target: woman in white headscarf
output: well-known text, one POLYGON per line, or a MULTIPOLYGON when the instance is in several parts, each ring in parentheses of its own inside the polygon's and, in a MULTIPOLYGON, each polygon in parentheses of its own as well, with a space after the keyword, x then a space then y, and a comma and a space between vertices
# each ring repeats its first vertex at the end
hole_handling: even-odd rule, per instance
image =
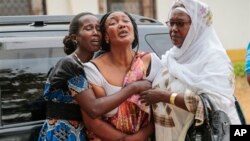
POLYGON ((234 76, 231 62, 216 33, 212 25, 212 14, 207 5, 197 0, 179 0, 174 2, 169 15, 169 20, 166 24, 169 26, 171 39, 174 45, 175 46, 165 53, 162 57, 162 62, 165 67, 157 76, 153 84, 154 89, 143 92, 141 96, 141 101, 147 104, 152 104, 156 131, 156 140, 161 141, 171 141, 184 140, 186 133, 194 118, 203 123, 202 105, 198 95, 202 93, 206 93, 218 109, 219 109, 227 113, 232 124, 241 124, 235 107, 234 88, 234 76))

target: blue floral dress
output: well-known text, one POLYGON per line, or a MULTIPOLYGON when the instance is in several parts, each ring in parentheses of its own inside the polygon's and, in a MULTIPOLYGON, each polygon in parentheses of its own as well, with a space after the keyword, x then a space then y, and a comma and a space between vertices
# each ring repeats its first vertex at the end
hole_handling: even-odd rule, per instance
MULTIPOLYGON (((88 86, 84 71, 81 63, 76 60, 73 56, 67 56, 58 61, 54 68, 50 72, 44 88, 44 93, 43 95, 45 100, 48 101, 58 103, 76 104, 78 103, 74 100, 74 96, 85 90, 88 86)), ((85 135, 84 128, 82 120, 68 120, 56 118, 47 118, 40 132, 38 141, 86 141, 85 135)), ((49 108, 51 107, 47 107, 47 109, 49 108)))

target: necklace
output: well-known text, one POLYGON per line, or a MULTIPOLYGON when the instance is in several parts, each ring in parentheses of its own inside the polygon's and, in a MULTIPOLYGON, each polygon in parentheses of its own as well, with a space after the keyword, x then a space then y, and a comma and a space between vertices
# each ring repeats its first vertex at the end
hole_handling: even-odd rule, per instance
POLYGON ((82 66, 84 64, 79 58, 75 52, 74 51, 74 55, 76 58, 81 64, 82 66))

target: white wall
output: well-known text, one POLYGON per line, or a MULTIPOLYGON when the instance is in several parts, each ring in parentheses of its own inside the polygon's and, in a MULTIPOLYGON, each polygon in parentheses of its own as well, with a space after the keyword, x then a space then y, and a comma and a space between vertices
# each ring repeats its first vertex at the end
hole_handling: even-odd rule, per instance
POLYGON ((81 12, 90 12, 95 14, 99 13, 98 6, 98 0, 63 0, 47 0, 46 2, 47 10, 47 14, 50 15, 73 15, 77 14, 81 12))
MULTIPOLYGON (((232 49, 245 48, 250 40, 250 0, 201 0, 209 5, 213 13, 214 26, 218 35, 222 42, 222 43, 226 49, 232 49)), ((171 4, 172 4, 173 0, 156 0, 157 12, 157 17, 159 21, 164 22, 167 20, 167 19, 171 4)))
POLYGON ((232 49, 245 48, 250 40, 250 1, 248 0, 239 0, 241 1, 235 0, 201 0, 203 1, 209 5, 213 13, 214 17, 214 25, 217 32, 224 46, 228 49, 232 49))
POLYGON ((156 0, 156 10, 157 18, 160 22, 165 23, 166 20, 167 22, 167 18, 172 2, 172 0, 156 0))
POLYGON ((98 0, 69 0, 71 3, 72 9, 72 13, 75 14, 82 12, 90 12, 96 14, 100 13, 99 12, 98 5, 98 0))
POLYGON ((47 12, 48 15, 70 15, 72 14, 71 9, 71 7, 69 7, 69 0, 46 0, 46 4, 47 12))

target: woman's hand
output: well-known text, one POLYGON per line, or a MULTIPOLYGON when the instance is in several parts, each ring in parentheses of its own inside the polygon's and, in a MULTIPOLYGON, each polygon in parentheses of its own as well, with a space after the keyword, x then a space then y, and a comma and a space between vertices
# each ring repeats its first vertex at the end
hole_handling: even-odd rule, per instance
POLYGON ((158 88, 154 89, 152 89, 145 91, 144 91, 140 94, 140 98, 139 99, 141 102, 146 104, 147 105, 156 104, 154 103, 163 102, 168 103, 170 94, 167 90, 162 90, 158 88))
POLYGON ((154 131, 155 130, 154 125, 153 119, 152 121, 151 119, 150 123, 141 129, 139 130, 140 131, 134 134, 125 136, 122 141, 147 141, 150 136, 154 131))
POLYGON ((96 136, 92 131, 86 130, 86 134, 88 138, 89 141, 101 141, 101 139, 96 136))

